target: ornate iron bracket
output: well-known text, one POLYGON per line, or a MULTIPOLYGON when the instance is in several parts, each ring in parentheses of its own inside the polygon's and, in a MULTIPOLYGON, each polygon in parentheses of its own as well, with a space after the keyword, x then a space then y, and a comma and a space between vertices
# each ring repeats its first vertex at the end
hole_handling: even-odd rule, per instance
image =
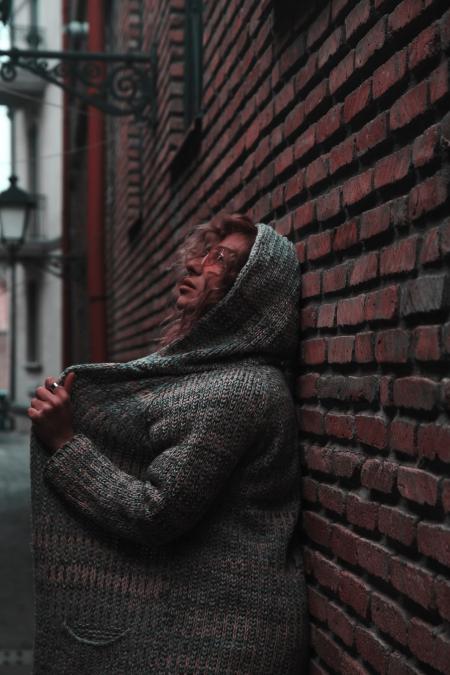
POLYGON ((128 53, 118 54, 79 52, 66 52, 35 50, 22 50, 15 48, 8 50, 0 50, 0 57, 8 57, 8 61, 0 62, 0 78, 7 83, 13 82, 18 74, 18 69, 24 69, 45 80, 60 87, 70 94, 110 115, 119 116, 134 115, 138 120, 149 119, 153 126, 156 122, 156 49, 154 45, 150 55, 128 53))

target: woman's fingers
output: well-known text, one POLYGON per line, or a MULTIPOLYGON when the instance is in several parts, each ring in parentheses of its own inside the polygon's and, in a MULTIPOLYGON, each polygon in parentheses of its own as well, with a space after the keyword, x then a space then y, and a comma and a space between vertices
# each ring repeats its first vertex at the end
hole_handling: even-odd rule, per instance
POLYGON ((70 395, 72 388, 76 375, 74 372, 69 372, 64 381, 64 385, 63 385, 66 392, 70 395))
POLYGON ((49 402, 53 401, 52 400, 53 395, 46 387, 42 386, 37 388, 35 393, 37 398, 38 398, 43 401, 49 402))

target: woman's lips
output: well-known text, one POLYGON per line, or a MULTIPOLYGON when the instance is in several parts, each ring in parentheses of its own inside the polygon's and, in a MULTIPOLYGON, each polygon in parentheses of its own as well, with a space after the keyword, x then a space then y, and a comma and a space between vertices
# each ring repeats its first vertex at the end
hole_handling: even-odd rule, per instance
POLYGON ((195 285, 192 282, 187 279, 185 279, 180 283, 179 288, 180 292, 182 289, 189 290, 195 289, 195 285))

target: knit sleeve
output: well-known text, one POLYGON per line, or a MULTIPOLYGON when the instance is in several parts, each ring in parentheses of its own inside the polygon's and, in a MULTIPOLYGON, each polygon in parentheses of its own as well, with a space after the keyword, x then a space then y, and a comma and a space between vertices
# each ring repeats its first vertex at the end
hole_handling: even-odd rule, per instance
POLYGON ((240 459, 264 432, 264 410, 266 398, 263 387, 249 386, 248 382, 240 390, 229 386, 209 392, 204 407, 193 410, 193 420, 187 432, 170 447, 159 454, 148 466, 142 480, 134 477, 115 466, 87 436, 77 432, 72 440, 59 448, 47 461, 44 474, 61 496, 85 516, 113 534, 139 543, 158 544, 170 542, 189 530, 199 521, 222 490, 240 459))

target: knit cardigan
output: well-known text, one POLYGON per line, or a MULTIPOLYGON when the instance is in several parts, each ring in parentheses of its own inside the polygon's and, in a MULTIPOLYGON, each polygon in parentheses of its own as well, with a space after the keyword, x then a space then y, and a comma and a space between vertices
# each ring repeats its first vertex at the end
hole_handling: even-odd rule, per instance
POLYGON ((294 407, 285 372, 295 359, 298 336, 299 269, 293 245, 268 226, 261 223, 248 260, 227 295, 198 321, 191 333, 152 355, 126 363, 86 364, 69 367, 60 378, 73 370, 76 374, 72 395, 75 436, 52 454, 31 434, 32 515, 36 625, 33 674, 38 675, 124 675, 183 674, 296 675, 304 671, 307 634, 304 577, 299 546, 295 534, 300 509, 299 468, 294 407))

